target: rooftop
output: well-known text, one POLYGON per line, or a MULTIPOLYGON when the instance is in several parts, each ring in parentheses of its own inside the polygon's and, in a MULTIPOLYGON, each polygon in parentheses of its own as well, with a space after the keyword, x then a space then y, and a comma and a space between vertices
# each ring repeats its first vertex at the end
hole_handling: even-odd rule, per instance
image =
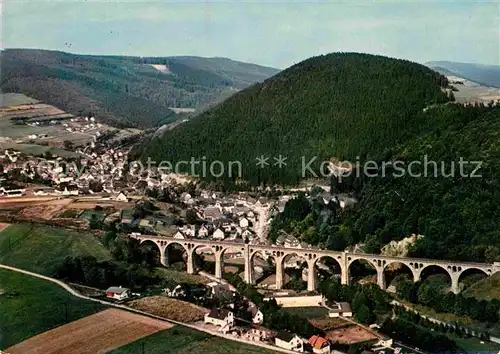
POLYGON ((295 336, 296 335, 292 333, 287 331, 282 330, 281 332, 280 330, 276 336, 277 338, 286 342, 290 342, 295 336))

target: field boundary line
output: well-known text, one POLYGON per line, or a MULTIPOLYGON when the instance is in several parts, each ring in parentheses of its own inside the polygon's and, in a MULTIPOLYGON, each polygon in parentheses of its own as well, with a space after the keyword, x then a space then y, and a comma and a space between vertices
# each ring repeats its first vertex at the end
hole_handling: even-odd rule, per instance
POLYGON ((103 300, 96 299, 82 295, 73 289, 67 284, 57 279, 40 274, 14 267, 2 264, 0 264, 0 269, 5 269, 39 278, 45 280, 55 283, 73 295, 79 298, 96 302, 105 305, 121 309, 130 312, 156 319, 193 329, 199 331, 207 333, 213 336, 221 337, 221 338, 267 349, 275 352, 292 353, 298 353, 294 351, 287 350, 267 344, 258 342, 249 341, 239 338, 225 335, 216 331, 212 331, 202 327, 173 320, 159 316, 118 304, 111 303, 103 300))

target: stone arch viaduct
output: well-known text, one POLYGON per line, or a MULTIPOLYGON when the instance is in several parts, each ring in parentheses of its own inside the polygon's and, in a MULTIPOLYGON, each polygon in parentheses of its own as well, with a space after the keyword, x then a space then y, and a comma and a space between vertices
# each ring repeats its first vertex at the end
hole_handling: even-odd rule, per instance
POLYGON ((232 242, 190 239, 175 239, 171 237, 144 235, 130 235, 130 237, 138 239, 141 243, 147 241, 153 242, 160 250, 160 260, 163 265, 168 266, 168 254, 167 249, 169 245, 176 244, 182 246, 187 255, 187 272, 191 274, 195 273, 194 264, 194 258, 195 250, 201 247, 206 249, 210 248, 214 254, 215 262, 215 274, 216 278, 222 278, 223 262, 223 255, 225 251, 236 252, 242 252, 245 266, 245 282, 254 283, 253 274, 252 259, 255 254, 264 252, 274 259, 276 264, 276 289, 281 289, 283 285, 284 267, 285 258, 294 255, 303 259, 307 264, 308 272, 308 291, 316 290, 316 271, 315 266, 320 259, 329 258, 337 262, 341 271, 341 284, 348 284, 350 277, 349 270, 352 263, 358 260, 366 261, 373 266, 377 273, 377 283, 382 289, 386 289, 384 271, 390 264, 403 264, 411 270, 415 282, 421 279, 422 271, 427 267, 436 266, 441 268, 448 273, 451 279, 451 291, 459 293, 459 278, 466 270, 476 270, 481 271, 488 276, 500 271, 500 262, 490 264, 413 258, 405 257, 396 257, 371 254, 341 252, 317 249, 289 248, 265 245, 252 245, 232 242))

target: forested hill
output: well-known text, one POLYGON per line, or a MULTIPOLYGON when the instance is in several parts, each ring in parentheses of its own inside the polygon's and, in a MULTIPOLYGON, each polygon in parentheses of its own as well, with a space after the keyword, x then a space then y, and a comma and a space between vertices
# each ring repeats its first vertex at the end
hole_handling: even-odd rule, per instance
POLYGON ((276 74, 279 70, 230 60, 225 58, 171 57, 146 58, 140 57, 78 55, 55 51, 21 49, 7 49, 1 52, 1 80, 0 89, 4 92, 21 92, 75 114, 91 112, 98 118, 112 125, 145 128, 155 127, 179 119, 182 115, 177 115, 168 107, 201 109, 219 102, 241 89, 276 74))
POLYGON ((353 160, 358 156, 365 158, 383 155, 386 149, 426 130, 432 123, 422 110, 431 104, 447 102, 448 98, 441 88, 447 85, 446 78, 424 66, 412 62, 365 54, 349 53, 335 53, 329 55, 314 57, 293 66, 265 81, 236 94, 224 102, 152 142, 143 152, 143 156, 158 161, 164 159, 176 161, 205 156, 207 161, 241 161, 243 168, 243 179, 255 184, 266 183, 296 184, 301 178, 301 161, 303 155, 307 161, 317 155, 317 160, 311 165, 317 171, 321 160, 332 158, 353 160), (256 164, 256 157, 262 155, 270 157, 269 163, 274 163, 273 156, 287 156, 285 168, 259 168, 256 164))

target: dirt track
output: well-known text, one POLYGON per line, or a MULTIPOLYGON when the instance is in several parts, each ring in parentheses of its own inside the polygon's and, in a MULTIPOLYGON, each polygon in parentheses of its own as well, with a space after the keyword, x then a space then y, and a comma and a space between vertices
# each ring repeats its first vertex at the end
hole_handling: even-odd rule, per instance
POLYGON ((165 329, 171 328, 173 324, 117 309, 109 309, 42 333, 7 349, 6 353, 13 354, 37 353, 44 354, 89 354, 102 353, 165 329))
POLYGON ((11 224, 5 223, 0 223, 0 232, 2 231, 10 225, 11 224))

